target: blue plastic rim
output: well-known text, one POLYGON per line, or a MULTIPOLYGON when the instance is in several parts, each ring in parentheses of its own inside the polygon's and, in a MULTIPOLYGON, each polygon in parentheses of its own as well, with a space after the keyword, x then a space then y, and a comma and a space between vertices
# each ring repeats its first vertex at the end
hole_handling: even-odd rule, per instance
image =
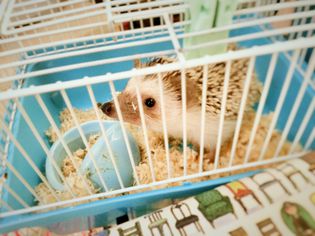
MULTIPOLYGON (((138 46, 80 56, 59 59, 38 63, 28 67, 27 71, 34 71, 68 65, 75 63, 92 61, 150 52, 172 49, 172 41, 157 43, 146 46, 138 46)), ((74 79, 78 79, 87 76, 94 76, 101 75, 111 72, 113 73, 128 70, 133 68, 133 61, 122 62, 67 71, 31 78, 26 81, 24 86, 39 85, 74 79)), ((19 112, 17 112, 12 129, 15 137, 20 143, 41 171, 45 174, 45 165, 46 155, 34 136, 23 118, 19 112)), ((279 54, 279 58, 276 66, 269 93, 267 98, 264 112, 267 113, 274 110, 277 101, 287 73, 290 63, 283 54, 279 54)), ((36 128, 46 142, 47 146, 51 146, 45 134, 50 125, 43 112, 33 96, 20 98, 20 102, 36 126, 36 128)), ((4 219, 0 219, 0 232, 17 228, 26 223, 38 225, 47 224, 64 220, 58 217, 52 218, 48 221, 43 222, 48 213, 40 213, 35 216, 31 214, 22 216, 17 216, 4 219)), ((297 95, 303 79, 302 75, 295 69, 294 75, 284 102, 276 127, 277 129, 282 130, 285 125, 297 95)), ((12 145, 10 145, 8 160, 13 164, 16 169, 28 182, 33 188, 41 182, 39 178, 18 150, 12 145)), ((311 87, 308 87, 288 135, 288 140, 293 140, 315 93, 311 87)), ((43 100, 56 123, 60 124, 58 116, 65 107, 59 92, 41 94, 43 100)), ((80 109, 87 109, 92 107, 86 87, 67 89, 67 93, 73 106, 80 109)), ((19 196, 23 196, 23 200, 30 206, 34 206, 34 199, 32 195, 11 171, 7 171, 8 175, 7 183, 19 196)), ((112 100, 108 82, 91 86, 98 102, 102 102, 112 100)), ((261 81, 264 82, 271 57, 270 55, 257 57, 255 65, 255 71, 261 81)), ((100 203, 94 202, 88 207, 83 208, 77 207, 67 208, 62 210, 63 217, 69 217, 78 214, 93 215, 92 207, 100 203)), ((311 118, 301 138, 301 144, 305 143, 315 125, 315 112, 311 118)), ((15 209, 24 208, 21 204, 15 200, 11 194, 5 191, 3 194, 4 201, 15 209)), ((245 47, 250 47, 256 45, 262 45, 271 43, 268 39, 258 39, 243 42, 238 46, 245 47)), ((257 27, 250 27, 230 32, 232 36, 240 35, 262 31, 257 27)), ((125 79, 113 82, 117 91, 123 90, 129 78, 125 79)), ((164 199, 163 193, 168 193, 169 189, 165 189, 158 192, 154 199, 164 199)), ((152 199, 152 194, 142 195, 138 196, 151 196, 147 198, 141 198, 144 205, 152 199)), ((315 140, 310 147, 315 150, 315 140)), ((111 204, 115 204, 115 200, 110 200, 111 204)), ((103 224, 111 222, 104 220, 103 224)))

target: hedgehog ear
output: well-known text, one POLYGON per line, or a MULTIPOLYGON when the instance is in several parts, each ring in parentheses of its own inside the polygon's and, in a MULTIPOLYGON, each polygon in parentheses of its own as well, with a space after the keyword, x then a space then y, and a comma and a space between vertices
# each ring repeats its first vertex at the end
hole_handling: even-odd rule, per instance
POLYGON ((140 59, 135 59, 134 62, 134 68, 140 69, 141 67, 142 69, 142 65, 140 59))

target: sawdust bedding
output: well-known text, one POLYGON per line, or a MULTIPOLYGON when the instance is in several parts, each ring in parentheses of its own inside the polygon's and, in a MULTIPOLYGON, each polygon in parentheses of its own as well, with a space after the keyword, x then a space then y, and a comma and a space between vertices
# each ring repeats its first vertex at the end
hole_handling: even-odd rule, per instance
MULTIPOLYGON (((149 131, 149 142, 156 180, 159 181, 167 179, 167 169, 166 154, 163 137, 162 135, 149 131)), ((152 182, 151 176, 151 172, 144 143, 143 132, 139 128, 126 123, 128 129, 137 140, 141 156, 141 163, 135 168, 141 184, 147 184, 152 182)), ((241 127, 235 154, 234 165, 243 163, 246 150, 255 116, 255 112, 250 112, 246 114, 246 122, 242 122, 242 127, 241 127)), ((66 180, 77 197, 82 197, 90 194, 83 184, 68 156, 63 162, 61 169, 64 175, 66 180)), ((170 153, 171 177, 179 177, 183 175, 183 159, 181 147, 181 140, 169 138, 170 153)), ((257 160, 269 127, 272 117, 272 112, 268 115, 263 115, 259 124, 255 138, 252 146, 250 161, 257 160)), ((199 153, 190 146, 187 149, 187 174, 193 174, 198 173, 199 169, 199 153)), ((75 126, 69 110, 65 109, 60 114, 61 125, 60 130, 64 133, 75 126)), ((41 183, 35 189, 40 198, 45 201, 37 204, 45 204, 55 202, 55 199, 45 185, 41 183)), ((220 159, 218 166, 220 168, 227 167, 229 161, 231 149, 231 143, 227 143, 221 146, 220 159)), ((271 137, 267 151, 264 158, 267 159, 272 158, 281 136, 280 133, 274 130, 271 137)), ((75 108, 75 114, 80 123, 98 119, 97 118, 94 110, 83 111, 75 108)), ((73 153, 75 160, 79 166, 87 153, 86 149, 82 148, 74 151, 73 153)), ((67 191, 57 191, 58 197, 62 200, 72 199, 71 194, 67 191)), ((198 181, 216 178, 236 173, 232 173, 218 174, 191 180, 198 181)), ((203 170, 205 171, 213 169, 213 161, 205 159, 203 163, 203 170)), ((52 143, 57 140, 56 133, 50 128, 46 133, 52 143)), ((290 142, 286 141, 279 155, 284 155, 288 153, 290 146, 290 142)), ((88 178, 84 176, 90 187, 92 193, 96 193, 100 191, 95 188, 88 178)), ((91 146, 97 141, 98 135, 94 135, 89 138, 89 145, 91 146)), ((173 183, 168 185, 158 187, 170 187, 181 183, 173 183)), ((102 119, 110 119, 100 112, 102 119)))
MULTIPOLYGON (((156 133, 148 131, 148 138, 156 181, 166 180, 168 176, 166 156, 166 152, 164 144, 163 134, 156 133)), ((152 182, 151 171, 145 147, 143 133, 141 128, 126 123, 126 127, 135 138, 139 147, 141 157, 141 161, 136 167, 136 171, 140 184, 147 184, 152 182)), ((241 127, 236 149, 233 165, 238 165, 243 163, 252 128, 256 113, 251 109, 246 109, 241 127)), ((66 157, 61 168, 66 180, 77 197, 85 196, 90 194, 84 185, 82 180, 78 175, 69 157, 66 157)), ((171 171, 171 177, 178 177, 183 176, 184 169, 183 154, 181 148, 182 141, 169 136, 170 165, 171 171)), ((258 160, 261 149, 269 128, 273 113, 262 116, 253 142, 249 161, 253 161, 258 160)), ((187 175, 199 173, 199 151, 190 146, 186 147, 187 159, 187 175)), ((246 108, 252 107, 259 99, 261 91, 261 85, 258 80, 253 78, 250 88, 249 95, 247 101, 246 108)), ((75 126, 74 122, 69 110, 65 109, 60 114, 60 132, 64 133, 75 126)), ((218 168, 223 168, 228 166, 230 160, 231 148, 231 142, 225 143, 221 146, 218 168)), ((282 135, 274 129, 264 159, 272 158, 282 135)), ((75 108, 75 115, 80 124, 89 121, 98 119, 93 109, 84 111, 75 108)), ((45 184, 41 183, 36 188, 37 195, 46 202, 38 204, 46 204, 56 201, 45 184)), ((236 73, 246 74, 246 68, 249 60, 241 60, 232 64, 232 69, 236 69, 236 73)), ((87 152, 85 148, 74 150, 73 155, 76 163, 80 166, 87 152)), ((236 173, 240 171, 235 171, 222 174, 218 174, 200 178, 196 178, 189 181, 198 181, 216 178, 236 173)), ((210 171, 214 166, 213 160, 208 159, 204 159, 203 164, 203 171, 210 171)), ((56 134, 52 128, 49 128, 46 133, 47 136, 52 143, 58 139, 56 134)), ((71 199, 72 195, 67 191, 58 191, 57 194, 61 200, 71 199)), ((291 144, 286 140, 279 155, 284 155, 288 153, 291 144)), ((88 177, 84 176, 89 186, 92 193, 97 193, 100 189, 95 189, 88 177)), ((97 136, 89 137, 89 146, 91 146, 96 142, 97 136)), ((154 187, 157 188, 167 187, 182 184, 178 182, 162 186, 154 187)), ((106 120, 111 119, 100 111, 101 119, 106 120)), ((235 45, 229 45, 230 49, 234 49, 235 45)), ((223 67, 217 70, 225 70, 223 67)), ((254 72, 253 77, 257 77, 254 72)), ((237 102, 233 105, 238 106, 237 102)), ((248 171, 249 169, 243 170, 242 171, 248 171)))

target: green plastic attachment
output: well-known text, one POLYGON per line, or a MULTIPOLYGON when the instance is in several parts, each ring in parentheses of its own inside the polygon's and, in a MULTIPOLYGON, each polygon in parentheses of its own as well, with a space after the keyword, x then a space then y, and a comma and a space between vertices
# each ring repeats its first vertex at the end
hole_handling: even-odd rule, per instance
MULTIPOLYGON (((195 32, 231 24, 234 11, 236 10, 237 2, 239 1, 233 0, 198 0, 192 1, 186 0, 186 2, 190 3, 190 7, 186 13, 185 17, 192 22, 185 28, 185 33, 195 32)), ((189 48, 190 46, 197 45, 202 43, 225 39, 228 38, 229 32, 227 31, 222 31, 220 32, 212 33, 200 36, 188 37, 184 39, 184 48, 189 48)), ((205 55, 212 55, 222 53, 227 50, 227 44, 214 45, 216 46, 203 47, 199 49, 195 49, 185 52, 185 57, 188 59, 194 58, 201 57, 205 55)))

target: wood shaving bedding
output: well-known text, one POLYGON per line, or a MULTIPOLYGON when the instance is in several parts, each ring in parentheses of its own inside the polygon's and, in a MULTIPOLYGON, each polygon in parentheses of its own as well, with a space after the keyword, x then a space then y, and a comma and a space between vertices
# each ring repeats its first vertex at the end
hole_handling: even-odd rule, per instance
MULTIPOLYGON (((66 156, 66 157, 63 161, 61 169, 65 177, 69 176, 71 173, 75 173, 76 171, 72 161, 71 161, 70 157, 66 156)), ((80 148, 74 152, 73 155, 75 162, 75 163, 77 166, 81 166, 81 164, 84 158, 87 153, 88 152, 86 148, 84 149, 80 148)), ((91 135, 88 140, 88 147, 91 148, 96 142, 99 137, 99 135, 95 134, 97 135, 91 135)))
MULTIPOLYGON (((246 120, 241 127, 235 154, 233 165, 238 165, 243 164, 246 151, 252 129, 252 127, 255 117, 255 111, 247 114, 246 120)), ((167 179, 167 170, 165 149, 163 144, 154 145, 154 144, 163 142, 163 137, 159 136, 161 140, 150 143, 153 155, 151 155, 152 157, 156 180, 159 181, 167 179)), ((259 124, 257 130, 251 149, 251 153, 249 161, 253 161, 258 160, 262 146, 268 131, 269 125, 272 119, 273 113, 268 114, 270 115, 263 115, 259 124)), ((183 157, 182 152, 178 150, 175 144, 170 150, 170 159, 172 171, 172 177, 178 177, 183 176, 183 157)), ((199 172, 199 153, 187 147, 187 174, 195 174, 199 172)), ((135 168, 140 179, 140 184, 147 184, 153 181, 152 180, 148 159, 146 157, 143 162, 135 168)), ((219 159, 218 168, 228 167, 230 159, 232 142, 222 145, 219 159)), ((274 130, 269 143, 267 151, 265 154, 264 159, 268 159, 272 158, 280 140, 281 135, 278 131, 274 130)), ((208 171, 214 169, 214 164, 212 160, 206 159, 203 162, 203 171, 208 171)), ((280 156, 288 154, 290 148, 290 144, 287 140, 281 149, 280 156)), ((231 174, 232 173, 224 173, 219 175, 214 175, 192 180, 193 181, 197 181, 216 178, 231 174)), ((177 185, 181 183, 171 184, 173 185, 177 185)), ((241 171, 237 171, 232 174, 239 172, 241 171)))
MULTIPOLYGON (((156 181, 167 180, 168 172, 163 135, 148 130, 149 143, 156 181)), ((127 129, 131 132, 138 144, 141 156, 141 161, 136 168, 136 173, 141 184, 147 184, 152 182, 151 170, 141 128, 130 124, 126 124, 127 129)), ((248 112, 241 127, 235 154, 233 165, 238 165, 243 163, 256 112, 248 112)), ((179 177, 183 175, 183 157, 182 150, 180 150, 181 140, 176 139, 169 137, 170 162, 171 170, 171 177, 179 177)), ((79 197, 90 195, 84 187, 82 181, 77 174, 68 156, 63 162, 62 169, 66 179, 70 184, 75 194, 79 197)), ((268 130, 273 114, 263 115, 258 126, 251 151, 251 157, 249 161, 253 161, 257 160, 268 130)), ((190 147, 186 147, 187 155, 187 174, 195 174, 199 172, 199 153, 190 147)), ((75 126, 69 110, 66 109, 60 113, 61 128, 61 132, 64 133, 75 126)), ((264 159, 268 159, 272 158, 282 135, 274 129, 264 159)), ((231 142, 221 146, 220 159, 218 165, 219 168, 227 167, 230 159, 231 149, 231 142)), ((94 110, 90 110, 84 111, 76 109, 74 111, 80 123, 97 119, 94 110)), ((38 195, 45 200, 46 204, 56 201, 45 185, 42 183, 35 188, 38 195)), ((242 170, 208 176, 191 180, 192 182, 215 178, 246 171, 242 170)), ((79 166, 87 152, 86 149, 77 149, 73 154, 79 166)), ((214 168, 213 160, 207 159, 203 159, 203 171, 208 171, 214 168)), ((66 191, 62 192, 56 192, 62 201, 73 198, 70 193, 66 191)), ((280 156, 288 154, 290 143, 286 140, 280 153, 280 156)), ((49 138, 52 142, 56 141, 57 137, 54 131, 50 128, 46 133, 49 138)), ((89 146, 93 145, 98 137, 94 136, 89 138, 89 146)), ((97 193, 99 191, 94 188, 90 180, 85 177, 91 188, 93 193, 97 193)), ((182 184, 177 182, 168 185, 153 187, 158 188, 178 185, 182 184)), ((110 119, 102 114, 102 120, 110 119)), ((248 168, 247 170, 256 168, 248 168)))

